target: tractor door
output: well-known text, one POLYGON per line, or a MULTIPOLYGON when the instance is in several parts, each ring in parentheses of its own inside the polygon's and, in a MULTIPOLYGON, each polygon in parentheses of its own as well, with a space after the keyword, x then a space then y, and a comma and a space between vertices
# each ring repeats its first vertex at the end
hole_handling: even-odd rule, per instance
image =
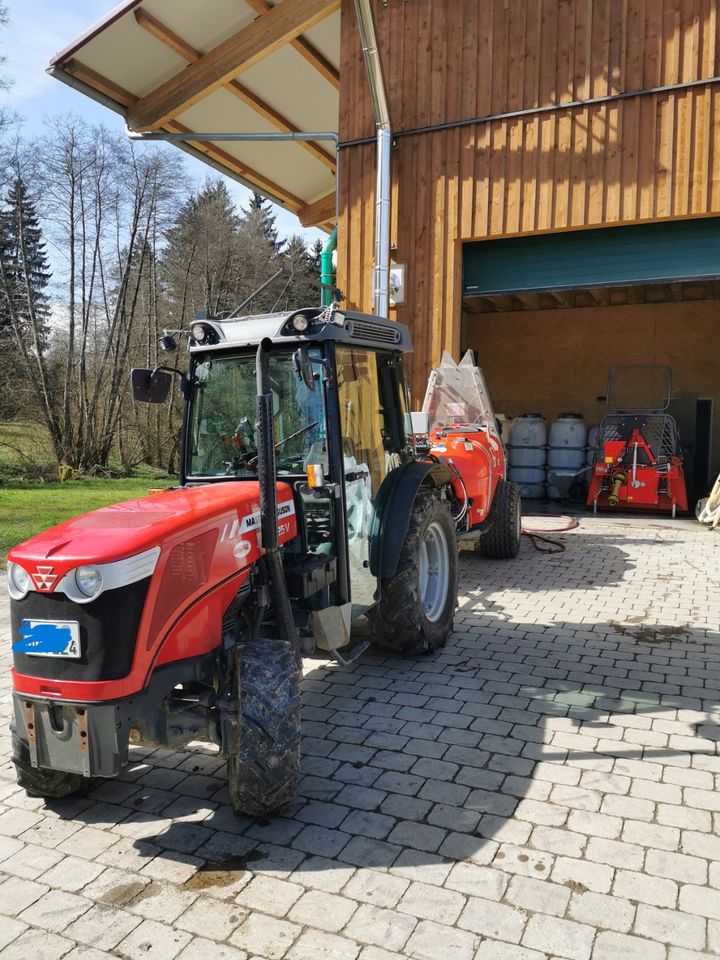
POLYGON ((404 388, 401 359, 392 353, 361 347, 337 346, 336 351, 336 368, 342 450, 350 585, 354 616, 376 603, 378 582, 370 569, 370 532, 375 499, 382 483, 389 472, 399 466, 406 453, 404 425, 404 388))

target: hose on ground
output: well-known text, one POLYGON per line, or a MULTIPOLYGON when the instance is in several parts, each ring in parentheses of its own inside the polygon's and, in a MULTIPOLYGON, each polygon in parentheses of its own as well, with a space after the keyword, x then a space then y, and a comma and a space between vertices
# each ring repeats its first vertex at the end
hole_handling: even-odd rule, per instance
MULTIPOLYGON (((522 534, 528 537, 534 548, 539 552, 547 554, 555 554, 564 552, 566 548, 564 544, 545 536, 546 533, 559 533, 568 532, 579 527, 579 521, 575 518, 568 515, 561 515, 557 519, 563 522, 560 526, 549 526, 535 527, 529 526, 523 519, 522 534), (548 546, 540 546, 544 543, 548 546)), ((545 519, 539 516, 531 519, 545 519)))

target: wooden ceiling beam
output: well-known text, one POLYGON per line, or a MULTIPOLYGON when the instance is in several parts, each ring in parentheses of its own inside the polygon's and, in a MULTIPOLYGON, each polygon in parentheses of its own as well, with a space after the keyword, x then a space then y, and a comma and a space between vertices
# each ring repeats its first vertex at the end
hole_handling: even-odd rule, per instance
POLYGON ((245 70, 249 69, 340 8, 340 0, 283 0, 278 4, 181 71, 137 102, 128 112, 128 125, 135 130, 156 129, 204 98, 245 70))
POLYGON ((571 308, 575 306, 574 296, 573 296, 572 291, 562 292, 564 291, 546 291, 544 296, 550 298, 554 305, 561 308, 571 308))
POLYGON ((305 205, 298 213, 298 217, 303 227, 316 226, 323 223, 336 221, 336 194, 333 192, 321 198, 313 203, 305 205))
MULTIPOLYGON (((302 37, 297 37, 289 43, 293 48, 331 84, 338 91, 340 84, 339 72, 315 47, 302 37)), ((265 0, 245 0, 258 14, 267 13, 271 8, 270 3, 265 0)))
POLYGON ((72 59, 65 62, 62 66, 63 70, 89 86, 126 107, 131 107, 138 101, 137 97, 117 84, 76 60, 72 59))
POLYGON ((541 297, 539 293, 515 293, 514 296, 522 305, 523 309, 530 310, 537 310, 541 309, 542 305, 541 297))
POLYGON ((609 305, 610 299, 609 289, 605 288, 598 288, 594 287, 592 288, 587 288, 587 291, 596 304, 601 306, 605 306, 609 305))
POLYGON ((646 289, 644 285, 638 284, 633 284, 628 286, 627 291, 627 304, 634 305, 644 304, 646 301, 646 289))
MULTIPOLYGON (((135 20, 140 26, 174 52, 190 63, 194 63, 201 59, 202 54, 154 16, 141 7, 134 11, 135 20)), ((282 132, 292 133, 300 132, 298 128, 258 96, 236 80, 230 80, 223 87, 282 132)), ((316 143, 305 141, 298 141, 298 145, 323 164, 335 175, 336 169, 336 160, 316 143)))

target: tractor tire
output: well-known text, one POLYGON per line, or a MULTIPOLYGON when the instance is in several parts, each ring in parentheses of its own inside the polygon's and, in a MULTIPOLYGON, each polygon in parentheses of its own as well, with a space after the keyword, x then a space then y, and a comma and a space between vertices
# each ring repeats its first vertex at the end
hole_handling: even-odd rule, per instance
POLYGON ((402 548, 396 574, 382 581, 380 602, 367 612, 373 644, 382 651, 405 656, 429 653, 443 646, 453 628, 453 621, 457 600, 458 578, 458 552, 455 526, 448 506, 431 493, 420 492, 415 501, 406 538, 402 548))
POLYGON ((239 704, 236 733, 227 763, 230 798, 235 813, 255 816, 269 814, 291 804, 295 797, 300 771, 300 664, 295 652, 283 641, 276 639, 257 639, 241 642, 234 650, 234 684, 239 704))
POLYGON ((476 546, 476 552, 485 557, 495 559, 511 559, 517 556, 520 549, 522 524, 520 488, 516 483, 500 479, 497 485, 489 515, 489 529, 479 540, 476 546))
POLYGON ((23 788, 29 797, 51 799, 58 799, 73 795, 84 795, 95 785, 95 781, 78 774, 32 766, 28 744, 17 736, 14 722, 10 724, 12 748, 12 759, 16 769, 16 777, 18 785, 23 788))

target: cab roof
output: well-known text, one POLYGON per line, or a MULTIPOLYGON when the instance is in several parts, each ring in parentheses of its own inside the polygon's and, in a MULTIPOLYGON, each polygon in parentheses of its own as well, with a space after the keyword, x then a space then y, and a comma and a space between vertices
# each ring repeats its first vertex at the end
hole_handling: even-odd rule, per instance
POLYGON ((409 330, 405 325, 376 316, 338 309, 332 311, 326 308, 311 307, 298 310, 223 319, 209 319, 197 321, 208 329, 209 338, 202 343, 190 338, 189 347, 191 353, 224 350, 230 347, 255 347, 265 338, 276 344, 297 342, 314 343, 332 340, 337 342, 366 346, 377 349, 390 349, 406 352, 412 352, 412 338, 409 330), (296 318, 303 318, 308 321, 307 329, 299 333, 292 324, 296 318))

